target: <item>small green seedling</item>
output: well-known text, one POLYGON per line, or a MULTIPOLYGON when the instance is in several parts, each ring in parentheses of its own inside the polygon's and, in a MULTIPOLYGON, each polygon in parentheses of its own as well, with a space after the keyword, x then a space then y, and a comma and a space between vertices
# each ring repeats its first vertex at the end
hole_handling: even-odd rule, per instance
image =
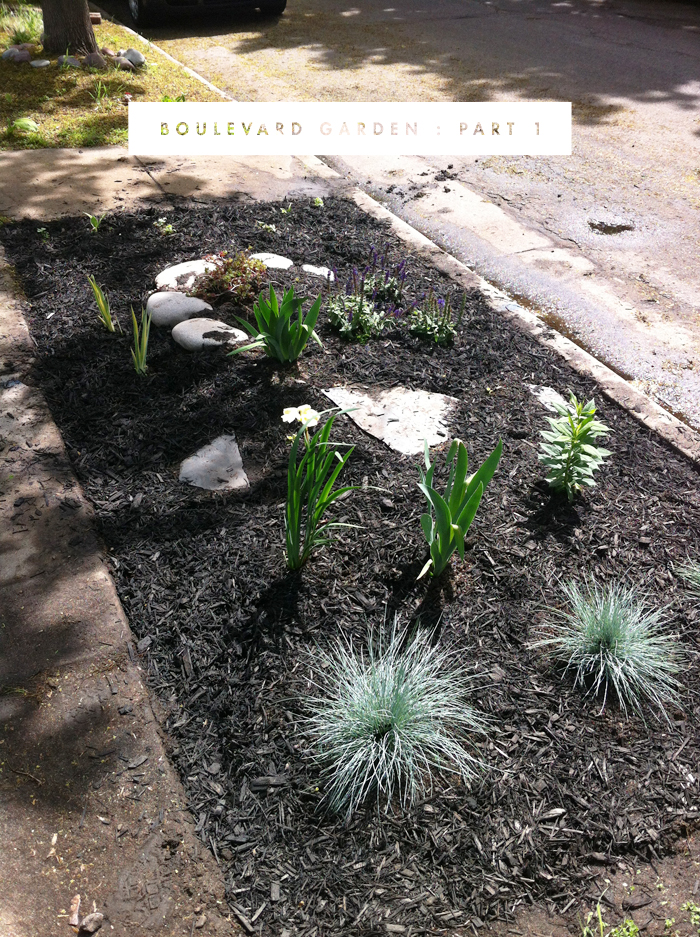
POLYGON ((98 310, 98 317, 106 329, 111 333, 115 333, 115 324, 119 325, 118 321, 112 315, 109 301, 102 289, 97 283, 94 276, 88 275, 87 279, 93 291, 98 310))
POLYGON ((19 118, 8 124, 8 134, 11 135, 14 133, 37 133, 40 129, 38 124, 32 118, 19 118))
POLYGON ((100 216, 93 215, 88 212, 83 212, 88 218, 93 232, 97 233, 98 232, 103 221, 106 216, 106 213, 100 216))
POLYGON ((134 366, 137 374, 144 377, 148 371, 147 360, 148 345, 151 320, 151 316, 142 307, 140 328, 132 306, 131 311, 134 342, 134 346, 131 351, 134 366))

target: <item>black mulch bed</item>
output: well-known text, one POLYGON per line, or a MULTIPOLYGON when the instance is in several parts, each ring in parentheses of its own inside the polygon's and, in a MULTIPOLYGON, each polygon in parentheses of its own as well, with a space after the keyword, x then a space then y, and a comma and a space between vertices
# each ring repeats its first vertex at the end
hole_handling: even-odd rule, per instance
MULTIPOLYGON (((129 303, 138 307, 162 266, 236 243, 339 269, 340 277, 377 247, 400 261, 407 249, 379 224, 343 200, 328 200, 322 209, 300 200, 286 216, 275 205, 238 203, 172 211, 173 237, 159 234, 154 210, 115 217, 92 235, 84 218, 46 224, 48 241, 32 222, 4 226, 0 235, 26 289, 37 360, 32 377, 47 396, 81 482, 94 506, 121 596, 155 691, 166 708, 171 748, 201 834, 223 867, 235 913, 262 934, 381 934, 386 924, 411 925, 410 934, 438 933, 505 914, 521 903, 543 898, 561 910, 596 888, 594 877, 627 857, 655 860, 697 821, 700 771, 698 617, 672 573, 673 566, 697 550, 700 513, 698 470, 609 401, 599 399, 601 416, 612 428, 611 457, 596 488, 571 507, 548 496, 535 455, 545 413, 525 384, 545 384, 589 398, 597 388, 489 310, 478 294, 471 295, 455 347, 443 351, 397 330, 362 347, 343 344, 323 325, 324 351, 311 345, 295 371, 279 372, 259 356, 189 355, 174 345, 167 331, 152 329, 149 379, 135 377, 129 355, 130 336, 109 336, 97 323, 85 276, 94 272, 125 324, 129 303), (434 623, 442 611, 441 640, 457 645, 469 670, 479 677, 474 702, 493 719, 493 734, 481 752, 492 768, 470 792, 444 780, 416 810, 379 817, 371 807, 346 827, 316 810, 321 795, 299 728, 306 685, 303 653, 343 632, 359 637, 393 613, 434 623), (282 555, 287 432, 280 420, 283 407, 305 403, 324 409, 320 388, 342 382, 418 388, 456 395, 462 402, 451 427, 479 462, 503 435, 504 456, 471 530, 468 556, 441 588, 414 580, 424 561, 415 458, 398 455, 341 418, 335 436, 356 443, 347 480, 390 490, 357 492, 339 506, 338 516, 363 528, 346 530, 297 576, 287 574, 282 555), (688 651, 683 710, 671 714, 672 726, 604 711, 549 671, 527 640, 544 604, 559 601, 557 579, 586 571, 606 580, 625 577, 670 606, 669 616, 688 651), (213 494, 178 484, 178 462, 215 436, 235 430, 252 483, 244 493, 213 494), (259 221, 277 226, 278 234, 260 229, 259 221)), ((409 255, 409 292, 454 289, 444 276, 409 255)), ((233 323, 233 309, 224 305, 218 314, 233 323)), ((300 282, 310 296, 320 281, 300 282)))

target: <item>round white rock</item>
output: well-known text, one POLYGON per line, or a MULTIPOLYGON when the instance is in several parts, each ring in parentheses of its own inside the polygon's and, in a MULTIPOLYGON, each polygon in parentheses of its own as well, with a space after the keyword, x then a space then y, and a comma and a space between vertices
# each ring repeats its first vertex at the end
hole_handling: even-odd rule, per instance
POLYGON ((272 253, 263 252, 250 255, 252 259, 260 260, 265 266, 270 268, 286 270, 293 266, 294 262, 290 259, 283 256, 272 253))
POLYGON ((179 323, 173 329, 171 334, 176 343, 188 351, 199 351, 205 349, 237 344, 247 341, 249 337, 246 333, 217 320, 205 318, 194 318, 179 323))
POLYGON ((154 326, 163 326, 172 327, 184 321, 212 311, 212 306, 203 300, 188 296, 180 292, 155 292, 148 298, 146 310, 151 316, 151 321, 154 326))
POLYGON ((165 290, 187 290, 192 287, 197 277, 214 270, 217 265, 203 259, 197 259, 173 265, 167 268, 157 275, 155 282, 158 289, 165 290))

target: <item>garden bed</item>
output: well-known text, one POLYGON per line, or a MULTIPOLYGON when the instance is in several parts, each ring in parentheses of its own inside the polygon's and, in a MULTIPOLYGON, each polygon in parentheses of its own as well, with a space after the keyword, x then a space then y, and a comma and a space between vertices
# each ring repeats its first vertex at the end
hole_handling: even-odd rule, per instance
MULTIPOLYGON (((700 511, 697 469, 609 400, 597 399, 613 455, 598 475, 598 485, 571 505, 548 492, 536 451, 547 413, 526 385, 545 385, 589 399, 597 387, 491 310, 478 293, 471 294, 453 347, 430 345, 398 326, 364 345, 347 344, 321 323, 322 349, 310 343, 296 367, 278 369, 255 352, 229 358, 220 349, 192 356, 174 344, 168 331, 152 329, 148 378, 136 378, 129 355, 130 335, 109 335, 98 323, 86 275, 94 273, 126 328, 129 305, 139 308, 159 271, 171 263, 232 247, 278 252, 301 262, 337 268, 339 283, 375 249, 401 261, 407 250, 386 228, 341 199, 320 206, 296 200, 287 215, 277 205, 236 203, 170 212, 173 234, 164 235, 153 210, 108 218, 95 234, 84 219, 4 225, 0 236, 29 296, 27 316, 38 352, 31 378, 45 394, 96 518, 150 682, 164 709, 164 727, 200 833, 223 867, 234 913, 262 934, 385 934, 387 924, 419 933, 440 933, 505 915, 522 902, 544 899, 561 910, 588 893, 601 870, 627 858, 655 860, 697 823, 700 761, 697 611, 674 576, 674 567, 697 552, 700 511), (365 643, 369 630, 394 617, 439 627, 439 640, 455 648, 474 679, 473 704, 492 721, 479 753, 490 768, 469 791, 452 778, 438 778, 432 796, 411 811, 378 815, 371 804, 347 825, 317 810, 323 792, 300 727, 308 685, 308 653, 343 634, 365 643), (305 403, 325 410, 324 388, 348 383, 386 389, 398 385, 456 396, 450 432, 466 441, 473 466, 481 463, 502 436, 505 453, 469 533, 466 563, 456 560, 442 582, 415 581, 427 557, 418 517, 424 510, 415 457, 398 455, 342 416, 334 437, 356 445, 344 477, 366 489, 339 503, 334 517, 351 523, 298 574, 287 573, 283 555, 283 508, 289 442, 281 411, 305 403), (687 653, 681 709, 669 709, 670 724, 605 709, 551 671, 529 642, 546 606, 561 604, 560 580, 585 573, 638 586, 663 606, 687 653), (178 483, 179 462, 220 434, 236 433, 251 487, 230 493, 203 491, 178 483)), ((460 299, 454 283, 409 254, 406 285, 409 298, 426 290, 460 299)), ((294 281, 311 297, 321 287, 295 270, 270 272, 277 286, 294 281)), ((233 325, 240 310, 224 303, 215 314, 233 325)))

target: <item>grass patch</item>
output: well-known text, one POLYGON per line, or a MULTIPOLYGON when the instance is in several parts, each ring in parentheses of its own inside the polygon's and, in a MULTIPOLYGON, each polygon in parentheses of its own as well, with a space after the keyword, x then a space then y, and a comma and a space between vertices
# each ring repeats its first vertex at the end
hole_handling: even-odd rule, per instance
MULTIPOLYGON (((26 64, 19 65, 0 60, 0 149, 22 149, 122 145, 127 143, 128 108, 123 102, 125 94, 129 93, 134 101, 160 101, 166 96, 173 99, 183 96, 186 101, 220 100, 210 90, 154 49, 142 48, 138 40, 136 46, 147 56, 147 64, 135 73, 110 69, 101 71, 70 68, 58 69, 54 55, 51 67, 35 69, 26 64), (32 118, 39 126, 38 132, 9 129, 20 118, 32 118)), ((41 30, 41 13, 38 7, 28 5, 0 6, 0 51, 16 41, 34 41, 41 30), (19 35, 29 34, 29 38, 20 40, 19 35)), ((98 46, 117 50, 134 45, 134 37, 118 25, 104 22, 94 28, 98 46)), ((37 40, 36 54, 41 51, 37 40)))

